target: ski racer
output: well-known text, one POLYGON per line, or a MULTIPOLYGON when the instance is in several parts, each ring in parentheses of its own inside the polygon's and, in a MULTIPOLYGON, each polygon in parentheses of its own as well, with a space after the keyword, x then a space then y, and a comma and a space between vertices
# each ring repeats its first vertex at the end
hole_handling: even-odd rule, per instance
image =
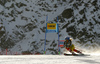
POLYGON ((65 37, 64 46, 68 51, 72 53, 73 56, 75 53, 76 52, 83 55, 83 53, 75 49, 74 43, 73 45, 72 42, 72 38, 68 37, 65 37))

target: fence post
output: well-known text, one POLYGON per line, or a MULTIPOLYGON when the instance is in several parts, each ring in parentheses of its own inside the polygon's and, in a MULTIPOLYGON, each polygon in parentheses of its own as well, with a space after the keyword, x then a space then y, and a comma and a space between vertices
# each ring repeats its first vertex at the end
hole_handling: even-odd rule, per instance
POLYGON ((6 50, 6 56, 7 54, 7 48, 6 50))

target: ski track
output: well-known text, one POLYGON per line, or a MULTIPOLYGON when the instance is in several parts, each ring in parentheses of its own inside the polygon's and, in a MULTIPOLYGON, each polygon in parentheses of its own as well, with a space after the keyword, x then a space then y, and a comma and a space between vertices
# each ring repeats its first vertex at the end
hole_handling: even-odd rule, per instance
POLYGON ((98 56, 94 55, 86 56, 71 56, 57 55, 3 55, 1 56, 0 57, 0 64, 81 64, 79 63, 84 64, 100 64, 100 60, 99 62, 100 56, 96 55, 98 56))

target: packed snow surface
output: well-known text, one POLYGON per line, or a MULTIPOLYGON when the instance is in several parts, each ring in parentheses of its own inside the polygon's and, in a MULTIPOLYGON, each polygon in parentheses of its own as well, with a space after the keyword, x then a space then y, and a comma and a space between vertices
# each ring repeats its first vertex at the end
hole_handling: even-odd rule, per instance
POLYGON ((79 63, 84 64, 100 64, 99 58, 100 60, 100 54, 90 54, 90 56, 71 56, 57 55, 4 55, 0 56, 0 64, 81 64, 79 63))

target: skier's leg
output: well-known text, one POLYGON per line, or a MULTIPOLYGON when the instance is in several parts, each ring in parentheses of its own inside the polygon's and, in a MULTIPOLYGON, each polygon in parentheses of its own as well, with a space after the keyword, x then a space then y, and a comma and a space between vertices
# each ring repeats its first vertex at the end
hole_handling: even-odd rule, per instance
POLYGON ((69 51, 73 54, 76 54, 74 52, 74 48, 75 48, 73 44, 69 47, 69 51))
POLYGON ((79 53, 79 51, 75 49, 73 50, 78 53, 79 53))
POLYGON ((73 51, 69 48, 65 48, 70 52, 71 52, 73 51))
POLYGON ((69 51, 71 50, 69 48, 65 48, 69 51))
POLYGON ((74 51, 80 54, 84 54, 78 50, 74 49, 74 51))

